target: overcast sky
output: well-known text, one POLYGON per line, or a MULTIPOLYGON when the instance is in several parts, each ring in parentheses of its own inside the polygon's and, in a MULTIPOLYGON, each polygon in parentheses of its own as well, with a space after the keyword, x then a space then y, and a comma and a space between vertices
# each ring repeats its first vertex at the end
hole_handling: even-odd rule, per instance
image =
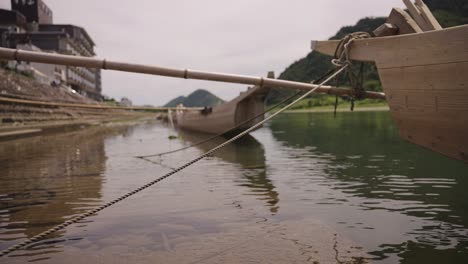
MULTIPOLYGON (((258 0, 141 0, 137 1, 119 0, 44 0, 54 13, 54 23, 73 24, 84 27, 95 41, 98 57, 153 65, 261 76, 273 69, 277 76, 291 63, 303 57, 309 52, 311 39, 326 39, 335 34, 341 26, 354 24, 361 18, 368 16, 388 16, 392 7, 404 7, 401 0, 258 0)), ((107 71, 103 71, 103 93, 117 99, 127 95, 135 104, 162 105, 174 97, 187 94, 199 88, 207 89, 225 100, 234 97, 247 86, 201 81, 189 80, 107 71)), ((0 8, 10 8, 10 0, 0 0, 0 8)))

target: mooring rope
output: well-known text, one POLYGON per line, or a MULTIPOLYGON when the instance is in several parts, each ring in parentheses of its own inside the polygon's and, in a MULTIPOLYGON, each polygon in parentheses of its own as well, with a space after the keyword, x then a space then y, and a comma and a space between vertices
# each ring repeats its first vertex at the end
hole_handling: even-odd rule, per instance
POLYGON ((332 61, 332 65, 333 64, 338 67, 342 66, 346 64, 351 64, 351 60, 349 56, 350 49, 350 45, 352 44, 354 40, 369 38, 370 34, 366 32, 357 32, 346 35, 342 40, 341 38, 341 40, 337 46, 334 56, 335 57, 332 61))
POLYGON ((135 158, 137 158, 147 160, 146 158, 154 157, 158 156, 162 156, 182 151, 193 147, 198 146, 213 140, 226 134, 233 131, 250 122, 277 108, 286 102, 292 99, 301 93, 303 92, 301 91, 300 91, 296 93, 283 100, 279 103, 271 107, 259 114, 244 121, 237 125, 222 132, 218 134, 216 134, 208 138, 187 146, 177 149, 170 151, 154 154, 149 155, 135 156, 135 158))
POLYGON ((255 130, 278 115, 287 110, 320 88, 338 75, 346 69, 350 67, 351 63, 349 56, 349 46, 355 39, 368 37, 370 35, 361 32, 347 35, 337 48, 337 52, 335 54, 335 58, 332 62, 338 67, 329 71, 334 73, 329 76, 318 85, 268 117, 242 132, 232 138, 204 153, 196 158, 158 178, 130 192, 85 213, 76 216, 69 220, 68 220, 61 224, 28 239, 20 243, 10 247, 4 250, 0 251, 0 258, 14 251, 18 250, 41 240, 47 236, 83 219, 95 214, 109 207, 154 185, 203 159, 212 155, 220 149, 242 137, 255 130))
POLYGON ((344 64, 343 66, 336 68, 334 73, 322 82, 316 87, 310 90, 284 107, 248 129, 247 129, 234 137, 208 151, 196 158, 158 178, 140 187, 105 204, 87 212, 74 217, 71 219, 63 223, 24 241, 8 248, 4 250, 0 251, 0 257, 4 256, 14 251, 25 247, 31 244, 39 241, 43 239, 47 236, 83 219, 95 214, 109 207, 154 185, 184 169, 209 156, 210 156, 222 148, 262 126, 262 125, 288 109, 324 85, 348 67, 350 64, 344 64))
MULTIPOLYGON (((333 64, 338 67, 344 65, 351 65, 350 54, 350 46, 354 40, 369 38, 371 37, 369 33, 365 32, 356 32, 347 35, 342 39, 337 46, 332 63, 333 64)), ((364 92, 363 84, 364 80, 364 63, 361 62, 360 68, 357 74, 356 74, 351 67, 348 67, 347 71, 353 92, 350 98, 351 102, 351 106, 350 110, 354 111, 355 104, 355 100, 359 100, 362 99, 364 92)), ((337 101, 336 99, 335 106, 335 117, 336 115, 337 101)))
MULTIPOLYGON (((239 124, 220 133, 208 138, 187 146, 177 149, 160 153, 147 155, 135 156, 135 158, 142 159, 149 162, 154 163, 154 162, 146 158, 162 156, 175 153, 197 146, 204 144, 235 130, 248 123, 272 111, 302 93, 304 91, 299 91, 288 97, 284 99, 278 103, 270 107, 266 110, 259 114, 242 122, 239 124)), ((322 81, 335 71, 335 69, 331 69, 320 78, 311 83, 317 84, 322 81)), ((159 164, 158 162, 154 164, 159 164)))

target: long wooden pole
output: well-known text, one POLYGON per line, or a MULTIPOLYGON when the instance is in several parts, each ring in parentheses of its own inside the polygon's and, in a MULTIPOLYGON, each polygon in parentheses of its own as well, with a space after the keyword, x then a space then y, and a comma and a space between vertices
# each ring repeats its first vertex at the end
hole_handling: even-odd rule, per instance
POLYGON ((194 110, 202 110, 202 107, 141 107, 121 106, 117 106, 97 104, 88 104, 66 103, 60 103, 44 101, 37 101, 21 99, 2 97, 0 97, 0 102, 9 103, 28 105, 39 106, 62 107, 79 108, 96 109, 100 109, 104 110, 106 109, 129 110, 146 110, 156 111, 181 110, 185 111, 194 110))
MULTIPOLYGON (((118 62, 101 59, 86 57, 55 54, 40 52, 34 52, 15 49, 0 48, 0 58, 9 60, 26 61, 49 64, 73 66, 130 72, 179 78, 203 80, 232 83, 246 84, 269 87, 280 87, 289 88, 307 91, 319 87, 313 84, 259 77, 200 71, 185 69, 178 69, 155 66, 118 62)), ((344 88, 338 88, 330 86, 322 86, 317 89, 316 92, 341 96, 346 95, 352 95, 353 90, 344 88)), ((365 92, 363 96, 367 98, 380 99, 385 99, 385 94, 377 92, 365 92)))

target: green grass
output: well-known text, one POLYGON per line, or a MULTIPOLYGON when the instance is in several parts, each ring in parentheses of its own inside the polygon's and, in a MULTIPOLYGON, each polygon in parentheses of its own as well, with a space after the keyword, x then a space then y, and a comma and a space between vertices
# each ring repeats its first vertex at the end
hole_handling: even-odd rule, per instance
MULTIPOLYGON (((318 97, 308 98, 304 99, 289 109, 292 110, 297 110, 318 109, 334 109, 335 101, 336 100, 334 96, 316 96, 318 97)), ((355 108, 364 107, 383 107, 388 106, 387 102, 383 100, 373 99, 365 99, 363 100, 355 101, 355 108)), ((339 97, 338 102, 338 109, 343 109, 351 107, 351 103, 349 100, 345 100, 339 97)))

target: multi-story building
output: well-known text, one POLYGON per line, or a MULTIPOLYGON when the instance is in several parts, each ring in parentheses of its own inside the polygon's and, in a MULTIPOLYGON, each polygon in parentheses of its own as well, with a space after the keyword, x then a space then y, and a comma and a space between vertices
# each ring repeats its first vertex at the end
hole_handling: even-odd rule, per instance
POLYGON ((13 32, 25 32, 27 24, 26 17, 20 13, 16 11, 7 10, 3 9, 0 9, 0 27, 3 28, 8 29, 13 32))
MULTIPOLYGON (((37 48, 43 51, 71 55, 92 57, 96 55, 94 50, 95 44, 84 28, 75 25, 57 24, 52 24, 53 20, 53 13, 42 0, 11 0, 11 3, 13 11, 5 10, 0 10, 9 16, 8 22, 14 24, 12 21, 17 20, 24 30, 9 30, 4 32, 1 44, 11 48, 16 48, 27 47, 34 50, 37 48)), ((53 68, 64 72, 65 80, 64 84, 81 94, 95 99, 100 101, 102 88, 101 81, 101 71, 98 69, 91 69, 79 67, 67 67, 63 68, 58 66, 53 68)), ((44 75, 48 76, 49 73, 53 73, 49 79, 56 83, 58 72, 52 71, 46 66, 35 65, 38 66, 33 70, 38 70, 37 68, 47 69, 44 75)), ((0 20, 0 35, 2 26, 2 17, 0 20)))
POLYGON ((10 45, 7 40, 8 33, 13 32, 18 33, 25 32, 27 23, 25 17, 21 14, 15 11, 0 9, 0 46, 6 47, 10 45))
POLYGON ((47 24, 53 24, 53 13, 51 9, 41 0, 11 0, 11 4, 12 10, 17 11, 22 14, 26 17, 28 23, 47 24))

